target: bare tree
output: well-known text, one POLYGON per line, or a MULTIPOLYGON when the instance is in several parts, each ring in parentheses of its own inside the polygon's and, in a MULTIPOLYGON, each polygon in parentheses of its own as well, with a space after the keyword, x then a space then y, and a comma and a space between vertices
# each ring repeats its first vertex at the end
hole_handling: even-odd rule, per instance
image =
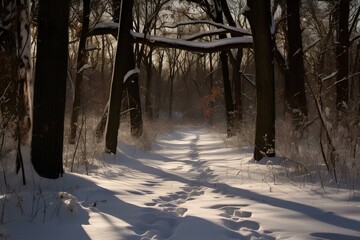
POLYGON ((70 0, 59 0, 53 1, 39 0, 39 10, 37 46, 37 56, 34 87, 33 120, 33 126, 31 148, 31 158, 34 168, 41 177, 56 179, 64 173, 62 157, 63 149, 64 119, 68 52, 68 29, 70 0))
POLYGON ((106 146, 105 151, 111 153, 116 154, 118 132, 120 124, 120 116, 122 96, 124 78, 128 70, 128 69, 125 63, 128 61, 128 49, 131 48, 130 31, 132 24, 132 18, 133 0, 126 1, 124 0, 120 2, 120 12, 118 32, 117 39, 118 40, 117 45, 115 64, 113 72, 111 89, 109 107, 109 114, 107 123, 106 138, 106 146))
POLYGON ((271 157, 275 155, 275 102, 274 79, 273 46, 274 43, 271 31, 272 27, 272 21, 270 9, 270 0, 248 0, 247 4, 249 8, 245 13, 250 23, 253 36, 255 55, 256 77, 256 95, 257 99, 256 124, 254 157, 255 160, 260 160, 265 156, 271 157))
POLYGON ((74 144, 77 132, 77 125, 79 112, 80 112, 82 96, 82 83, 83 77, 84 67, 86 60, 86 45, 87 35, 89 30, 90 14, 90 0, 83 0, 82 26, 80 37, 78 52, 77 59, 77 64, 74 95, 72 110, 71 117, 71 126, 70 130, 69 143, 74 144))
POLYGON ((334 16, 336 16, 337 23, 336 36, 336 56, 337 70, 338 72, 336 78, 336 100, 337 110, 338 117, 342 117, 349 103, 349 81, 348 77, 349 69, 349 46, 350 44, 349 39, 350 35, 349 30, 349 18, 350 0, 338 0, 336 3, 335 12, 334 16))
POLYGON ((307 104, 305 90, 305 73, 303 59, 303 51, 302 40, 300 22, 300 13, 299 15, 301 0, 286 0, 287 22, 287 35, 288 51, 287 55, 288 57, 288 76, 285 83, 285 96, 288 112, 292 115, 293 123, 296 129, 299 129, 301 125, 302 125, 308 114, 307 104))

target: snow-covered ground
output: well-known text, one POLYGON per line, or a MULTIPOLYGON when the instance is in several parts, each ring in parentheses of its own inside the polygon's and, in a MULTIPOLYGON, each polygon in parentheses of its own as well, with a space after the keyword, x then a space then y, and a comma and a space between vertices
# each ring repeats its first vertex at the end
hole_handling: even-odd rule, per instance
POLYGON ((33 184, 15 189, 13 193, 1 196, 1 206, 4 224, 0 228, 3 239, 32 239, 37 240, 62 239, 124 239, 129 240, 142 239, 200 240, 255 239, 320 239, 349 240, 360 239, 360 201, 358 190, 353 190, 327 187, 322 189, 321 184, 295 183, 282 176, 286 169, 277 164, 280 159, 270 159, 258 164, 252 161, 252 149, 231 147, 224 142, 224 136, 206 128, 188 127, 180 127, 158 137, 151 152, 145 152, 124 143, 119 144, 117 156, 105 154, 101 156, 102 165, 92 170, 90 176, 67 173, 59 180, 47 180, 32 176, 33 184))

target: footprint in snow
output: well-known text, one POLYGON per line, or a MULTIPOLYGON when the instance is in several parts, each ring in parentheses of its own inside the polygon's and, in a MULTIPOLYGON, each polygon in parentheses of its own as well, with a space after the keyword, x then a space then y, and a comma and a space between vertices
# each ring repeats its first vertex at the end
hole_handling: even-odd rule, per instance
POLYGON ((260 225, 258 222, 250 220, 251 216, 252 216, 252 212, 246 211, 241 210, 241 207, 245 207, 248 205, 243 205, 239 204, 235 205, 226 205, 218 204, 220 205, 215 205, 210 208, 214 209, 218 209, 222 211, 219 215, 222 217, 222 222, 225 227, 230 230, 236 232, 241 230, 246 231, 251 233, 250 239, 270 239, 268 240, 276 239, 266 234, 271 233, 272 232, 267 232, 264 234, 257 231, 260 229, 260 225))
POLYGON ((223 212, 219 214, 222 218, 223 217, 222 221, 225 227, 232 230, 237 231, 241 229, 241 228, 245 228, 253 230, 258 230, 260 227, 259 223, 258 223, 254 221, 248 220, 245 218, 250 218, 252 214, 251 212, 239 210, 241 209, 236 206, 226 206, 218 208, 223 211, 223 212))

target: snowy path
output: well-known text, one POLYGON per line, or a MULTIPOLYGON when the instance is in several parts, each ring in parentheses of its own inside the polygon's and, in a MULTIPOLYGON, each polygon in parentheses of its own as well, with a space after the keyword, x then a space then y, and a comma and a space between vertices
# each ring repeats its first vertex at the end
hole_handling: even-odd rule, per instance
MULTIPOLYGON (((197 239, 275 239, 261 229, 260 224, 252 219, 252 211, 242 209, 248 206, 239 198, 231 194, 224 194, 221 188, 217 188, 219 178, 213 171, 208 159, 216 161, 223 158, 225 162, 220 164, 220 170, 229 171, 226 157, 233 157, 233 149, 223 149, 223 141, 206 130, 189 128, 169 134, 155 144, 152 157, 129 146, 122 146, 120 150, 120 161, 123 168, 134 177, 134 181, 123 179, 128 184, 133 188, 128 190, 132 195, 118 197, 123 201, 135 203, 139 207, 127 216, 121 216, 131 224, 127 228, 135 233, 133 235, 129 234, 125 239, 197 239), (136 196, 136 201, 131 200, 136 196)), ((115 191, 121 191, 122 185, 115 191)), ((108 185, 101 185, 109 189, 108 185)), ((110 189, 114 191, 113 184, 110 189)), ((102 211, 101 206, 97 208, 102 211)))
POLYGON ((360 240, 360 213, 359 192, 350 192, 346 189, 327 188, 325 199, 320 185, 296 186, 280 178, 281 168, 274 165, 261 165, 250 161, 252 157, 251 149, 230 147, 223 142, 223 136, 208 129, 192 127, 182 127, 160 136, 153 144, 152 153, 144 152, 132 146, 119 144, 117 156, 105 155, 101 157, 102 164, 89 176, 68 173, 57 181, 40 179, 34 186, 27 186, 14 195, 13 199, 22 199, 22 205, 7 203, 4 230, 0 225, 0 239, 12 240, 33 239, 40 240, 57 239, 104 240, 113 239, 136 240, 222 240, 238 239, 253 240, 279 239, 310 240, 314 239, 335 240, 360 240), (349 194, 354 197, 349 201, 349 194))
MULTIPOLYGON (((203 141, 200 138, 206 137, 206 133, 199 131, 191 131, 185 134, 179 139, 166 139, 156 153, 159 153, 175 162, 182 163, 170 169, 176 173, 182 171, 188 175, 185 185, 158 197, 149 202, 145 203, 146 206, 156 207, 162 211, 163 215, 149 214, 144 215, 141 227, 135 226, 135 228, 141 229, 140 236, 146 236, 142 239, 206 239, 209 235, 209 231, 216 230, 211 236, 215 239, 250 239, 250 234, 243 235, 239 233, 240 229, 251 232, 251 236, 263 236, 267 239, 273 239, 270 237, 256 232, 260 227, 258 223, 254 221, 248 220, 251 216, 251 212, 241 211, 241 204, 218 204, 207 206, 203 211, 207 209, 213 209, 214 211, 208 211, 207 218, 211 219, 220 216, 221 220, 220 225, 212 225, 204 219, 197 219, 192 213, 198 212, 202 202, 216 202, 217 199, 225 197, 220 194, 211 194, 212 189, 205 186, 212 182, 215 182, 216 178, 206 160, 202 160, 203 148, 207 148, 207 151, 215 150, 208 146, 202 146, 198 143, 203 141), (177 236, 178 231, 183 236, 177 236), (174 140, 176 144, 171 144, 174 140), (176 151, 176 155, 172 154, 176 151), (185 237, 184 233, 188 234, 185 237), (180 231, 176 228, 182 229, 180 231)), ((221 144, 221 141, 214 141, 213 144, 221 144)))

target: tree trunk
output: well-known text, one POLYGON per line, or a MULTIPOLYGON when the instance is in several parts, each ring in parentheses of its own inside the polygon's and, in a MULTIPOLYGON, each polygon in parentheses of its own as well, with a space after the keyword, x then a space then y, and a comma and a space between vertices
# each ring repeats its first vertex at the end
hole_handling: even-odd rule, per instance
POLYGON ((112 16, 113 20, 115 23, 119 23, 120 15, 121 4, 122 0, 113 0, 111 1, 112 5, 112 11, 113 15, 112 16))
POLYGON ((169 119, 172 119, 172 115, 173 101, 173 87, 174 77, 176 76, 170 76, 169 79, 170 90, 169 97, 169 106, 168 113, 169 119))
POLYGON ((71 120, 71 126, 69 140, 70 145, 75 143, 77 131, 77 126, 78 118, 81 106, 82 94, 82 86, 81 88, 83 77, 83 68, 85 64, 86 60, 86 44, 87 34, 89 30, 90 3, 90 0, 83 0, 83 6, 82 27, 79 45, 77 60, 77 68, 75 84, 74 96, 72 109, 71 120))
POLYGON ((148 119, 152 120, 153 118, 153 113, 151 97, 152 85, 152 56, 153 50, 151 47, 148 54, 148 56, 146 59, 145 68, 146 66, 146 83, 145 102, 145 112, 148 119))
POLYGON ((127 56, 128 49, 131 48, 130 31, 132 24, 132 14, 133 0, 123 1, 125 0, 121 1, 120 13, 119 17, 120 21, 118 31, 118 39, 115 62, 113 73, 111 89, 110 98, 109 110, 109 114, 107 123, 106 140, 106 146, 105 151, 111 153, 116 154, 118 132, 120 124, 120 116, 122 96, 123 86, 123 81, 128 69, 125 63, 128 61, 127 56))
MULTIPOLYGON (((131 132, 132 136, 137 137, 141 136, 143 131, 143 125, 141 107, 140 97, 139 90, 139 83, 138 74, 136 74, 133 78, 129 79, 126 83, 126 87, 128 94, 129 101, 130 115, 131 132)), ((133 70, 135 67, 135 62, 133 49, 132 45, 128 50, 128 71, 133 70)))
MULTIPOLYGON (((130 110, 130 117, 131 133, 133 137, 138 137, 142 135, 143 127, 141 107, 141 103, 139 91, 139 83, 138 74, 135 75, 125 84, 128 97, 128 106, 130 110)), ((127 67, 127 71, 133 70, 136 66, 135 62, 133 46, 132 45, 128 48, 127 52, 129 61, 126 63, 127 67)), ((113 16, 113 21, 119 24, 119 17, 121 5, 121 0, 112 0, 113 16)), ((131 12, 131 21, 133 20, 132 11, 131 12)), ((130 29, 132 29, 132 25, 131 27, 130 29)), ((107 115, 102 115, 105 116, 107 115)))
MULTIPOLYGON (((224 94, 226 111, 227 131, 227 136, 230 137, 234 135, 234 108, 232 96, 231 85, 229 75, 228 59, 227 55, 225 51, 224 51, 220 53, 220 60, 222 69, 222 73, 224 89, 224 94)), ((221 7, 221 0, 217 0, 215 4, 215 9, 216 13, 215 18, 215 22, 223 24, 223 19, 221 7)), ((223 34, 220 34, 219 37, 221 39, 225 39, 227 35, 223 34)))
MULTIPOLYGON (((214 76, 213 71, 214 73, 213 60, 212 53, 210 53, 209 56, 209 60, 210 74, 209 79, 210 77, 210 89, 209 93, 210 95, 214 87, 214 76)), ((210 101, 210 106, 211 115, 209 117, 209 124, 212 126, 214 123, 214 115, 215 101, 216 100, 212 99, 210 101)))
POLYGON ((253 36, 255 56, 256 78, 257 111, 256 120, 256 125, 254 157, 255 160, 260 160, 265 156, 271 157, 275 156, 275 105, 274 76, 273 53, 273 41, 270 29, 272 25, 270 10, 270 1, 256 0, 248 0, 247 3, 250 9, 244 13, 249 20, 253 36))
POLYGON ((337 96, 336 100, 337 110, 337 115, 340 120, 346 110, 349 103, 349 81, 348 77, 349 55, 349 25, 348 27, 349 19, 349 4, 350 0, 339 0, 337 6, 337 10, 338 20, 337 29, 336 33, 337 33, 336 55, 337 69, 338 73, 336 77, 337 84, 336 85, 336 90, 337 96))
MULTIPOLYGON (((236 56, 234 60, 235 61, 231 61, 232 65, 232 69, 233 73, 232 76, 234 91, 234 123, 236 120, 237 124, 242 124, 242 97, 241 76, 241 65, 243 53, 243 49, 242 48, 238 48, 236 52, 236 56)), ((230 26, 235 27, 236 27, 236 24, 231 14, 228 4, 226 0, 221 0, 222 8, 224 14, 226 19, 230 26)), ((231 35, 232 37, 236 37, 240 36, 233 33, 231 35)))
POLYGON ((241 75, 240 71, 242 59, 243 52, 242 49, 238 49, 235 61, 236 62, 232 65, 233 69, 233 74, 234 94, 234 101, 235 99, 234 106, 235 120, 239 126, 237 126, 238 128, 241 124, 243 119, 242 106, 242 90, 241 75))
POLYGON ((37 45, 37 57, 34 86, 33 123, 31 150, 31 158, 34 168, 40 176, 53 179, 57 178, 63 174, 63 163, 62 159, 63 147, 64 118, 65 107, 66 87, 68 52, 68 27, 70 0, 56 0, 52 1, 44 0, 39 0, 39 11, 37 45))
POLYGON ((286 78, 285 87, 286 108, 289 113, 292 116, 294 128, 299 129, 306 118, 308 113, 305 90, 305 80, 304 82, 305 75, 303 59, 303 50, 301 32, 300 23, 300 19, 299 10, 301 2, 300 0, 286 0, 287 8, 287 27, 288 49, 288 78, 286 78))
MULTIPOLYGON (((354 78, 354 82, 353 86, 357 86, 357 89, 354 89, 357 94, 355 97, 358 108, 357 112, 357 116, 360 116, 360 76, 358 75, 354 78)), ((360 72, 360 42, 358 42, 356 46, 356 55, 354 63, 354 68, 353 72, 360 72)))
POLYGON ((223 83, 224 87, 224 91, 225 103, 226 110, 227 130, 227 136, 231 138, 234 134, 234 109, 232 97, 231 85, 229 76, 228 63, 228 58, 226 52, 221 52, 220 54, 220 58, 222 70, 223 83))
POLYGON ((160 117, 160 109, 162 92, 161 88, 162 84, 161 85, 162 79, 163 64, 164 56, 164 52, 160 53, 159 54, 159 64, 157 74, 158 87, 154 89, 155 91, 154 112, 154 118, 157 119, 160 117))

